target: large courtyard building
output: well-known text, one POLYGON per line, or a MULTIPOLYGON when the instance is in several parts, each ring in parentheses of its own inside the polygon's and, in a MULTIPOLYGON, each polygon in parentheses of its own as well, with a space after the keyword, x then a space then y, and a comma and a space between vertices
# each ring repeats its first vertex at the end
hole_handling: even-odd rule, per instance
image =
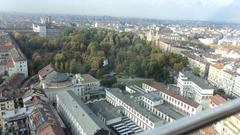
POLYGON ((110 134, 110 130, 108 128, 104 123, 105 122, 100 121, 96 115, 87 107, 74 92, 70 91, 63 91, 65 92, 61 92, 56 95, 57 103, 57 109, 63 118, 63 120, 67 123, 69 123, 68 127, 71 129, 71 134, 76 135, 97 135, 110 134))

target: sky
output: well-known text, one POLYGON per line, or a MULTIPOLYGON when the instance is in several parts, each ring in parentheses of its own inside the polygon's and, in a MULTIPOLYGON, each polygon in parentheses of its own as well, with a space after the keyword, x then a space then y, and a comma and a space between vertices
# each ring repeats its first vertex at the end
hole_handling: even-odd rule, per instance
POLYGON ((0 11, 9 12, 39 13, 48 13, 67 14, 90 15, 105 15, 121 17, 127 17, 150 18, 160 19, 183 20, 201 20, 206 21, 227 22, 231 22, 240 23, 240 0, 0 0, 0 11))

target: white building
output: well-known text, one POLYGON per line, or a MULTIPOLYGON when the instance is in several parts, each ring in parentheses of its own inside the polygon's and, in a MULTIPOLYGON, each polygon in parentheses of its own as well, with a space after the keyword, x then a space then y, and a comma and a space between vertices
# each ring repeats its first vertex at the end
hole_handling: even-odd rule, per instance
POLYGON ((218 87, 219 88, 225 89, 224 90, 225 92, 230 95, 232 93, 234 85, 234 82, 236 75, 235 73, 227 69, 225 69, 225 65, 222 63, 218 63, 216 64, 210 65, 209 69, 208 80, 210 82, 214 85, 218 87))
POLYGON ((177 85, 180 89, 181 95, 185 97, 189 98, 200 104, 204 105, 208 104, 208 101, 211 96, 213 96, 214 90, 213 86, 212 86, 205 80, 199 77, 195 76, 190 72, 188 71, 183 71, 185 72, 180 72, 179 75, 177 83, 177 85))
POLYGON ((144 89, 136 85, 129 85, 131 86, 126 86, 126 91, 128 91, 132 96, 134 95, 138 95, 138 96, 142 95, 139 101, 141 105, 147 109, 160 118, 164 120, 166 121, 164 122, 171 122, 173 121, 181 118, 187 116, 187 114, 181 111, 172 105, 168 103, 162 99, 157 91, 152 92, 148 92, 144 89))
POLYGON ((72 81, 74 89, 73 91, 78 95, 81 96, 83 96, 90 92, 90 91, 95 90, 100 86, 100 82, 96 79, 90 75, 88 74, 77 74, 73 77, 72 81))
POLYGON ((41 36, 46 36, 47 34, 47 32, 46 25, 42 24, 32 24, 33 32, 35 32, 39 34, 41 36))
POLYGON ((57 108, 58 112, 62 115, 64 121, 68 123, 71 131, 71 134, 76 135, 95 135, 100 133, 103 134, 109 134, 110 131, 104 123, 98 119, 96 115, 81 101, 77 95, 76 95, 71 91, 63 91, 65 92, 61 92, 56 95, 57 103, 57 108))
POLYGON ((240 97, 240 75, 238 75, 235 79, 232 93, 234 96, 240 97))
POLYGON ((143 129, 144 130, 149 130, 160 126, 164 124, 164 120, 155 115, 150 111, 139 105, 138 103, 134 102, 134 100, 141 100, 141 95, 139 98, 135 98, 131 96, 128 94, 124 94, 123 91, 117 88, 114 88, 106 90, 106 100, 114 106, 117 107, 122 107, 123 109, 123 113, 137 125, 143 129))
MULTIPOLYGON (((8 73, 8 76, 10 76, 16 73, 22 73, 26 76, 24 77, 28 77, 28 71, 27 60, 26 58, 19 48, 16 43, 12 40, 12 41, 7 42, 3 45, 0 45, 0 70, 1 68, 0 74, 2 74, 6 72, 8 73)), ((9 39, 11 40, 10 37, 9 39)))
POLYGON ((146 82, 142 84, 142 88, 147 90, 148 91, 157 91, 161 98, 168 103, 172 105, 183 112, 187 113, 189 115, 193 115, 202 110, 202 106, 200 105, 196 102, 192 100, 186 98, 180 95, 175 94, 175 93, 168 90, 167 89, 167 88, 163 86, 163 84, 155 82, 146 82))

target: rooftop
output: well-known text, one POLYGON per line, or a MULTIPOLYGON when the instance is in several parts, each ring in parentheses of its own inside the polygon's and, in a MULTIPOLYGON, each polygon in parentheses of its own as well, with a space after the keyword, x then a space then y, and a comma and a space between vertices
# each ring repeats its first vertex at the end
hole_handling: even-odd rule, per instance
POLYGON ((72 91, 63 91, 65 92, 60 92, 56 95, 59 99, 65 106, 79 124, 81 124, 81 126, 86 133, 89 134, 94 134, 97 130, 102 129, 108 129, 105 124, 101 122, 93 112, 81 101, 79 97, 75 95, 72 91))
POLYGON ((176 120, 184 117, 188 115, 184 113, 179 111, 180 110, 178 110, 173 106, 167 103, 163 103, 165 104, 162 104, 154 107, 157 109, 167 115, 176 120))
POLYGON ((213 86, 211 85, 204 79, 194 75, 189 71, 183 71, 182 74, 183 74, 188 78, 184 80, 187 81, 191 81, 198 85, 200 88, 205 89, 213 89, 213 86))
POLYGON ((197 108, 197 107, 200 105, 192 100, 186 98, 182 96, 178 95, 171 91, 167 90, 166 84, 165 86, 164 84, 153 81, 146 81, 145 84, 146 84, 154 88, 155 88, 160 91, 166 94, 179 100, 193 107, 197 108))
POLYGON ((228 101, 219 95, 215 95, 215 96, 210 97, 211 102, 212 102, 217 105, 223 104, 227 102, 228 101))
POLYGON ((104 100, 101 101, 99 101, 92 103, 87 104, 90 109, 97 115, 97 114, 101 114, 105 119, 106 117, 106 120, 109 120, 121 117, 123 116, 118 112, 118 109, 106 101, 104 100))
POLYGON ((44 77, 53 71, 54 71, 54 70, 51 64, 48 65, 39 71, 38 74, 39 75, 42 77, 44 77))
POLYGON ((155 92, 151 92, 144 94, 144 98, 145 97, 150 100, 153 101, 157 101, 161 100, 161 97, 155 92))
POLYGON ((164 121, 165 120, 161 119, 148 110, 140 106, 138 103, 134 102, 134 99, 126 92, 125 92, 118 88, 112 88, 108 90, 107 91, 109 92, 120 99, 121 100, 130 106, 142 115, 148 117, 152 122, 157 123, 163 123, 164 121))

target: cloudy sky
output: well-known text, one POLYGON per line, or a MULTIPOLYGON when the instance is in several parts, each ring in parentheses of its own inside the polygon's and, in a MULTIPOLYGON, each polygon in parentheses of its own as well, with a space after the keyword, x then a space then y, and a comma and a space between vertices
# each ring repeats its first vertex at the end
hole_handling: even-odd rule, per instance
POLYGON ((133 17, 150 18, 165 19, 188 20, 202 20, 211 21, 232 22, 236 22, 240 23, 240 0, 0 0, 0 11, 12 11, 16 12, 39 13, 61 13, 68 14, 91 15, 106 15, 126 17, 133 17))

